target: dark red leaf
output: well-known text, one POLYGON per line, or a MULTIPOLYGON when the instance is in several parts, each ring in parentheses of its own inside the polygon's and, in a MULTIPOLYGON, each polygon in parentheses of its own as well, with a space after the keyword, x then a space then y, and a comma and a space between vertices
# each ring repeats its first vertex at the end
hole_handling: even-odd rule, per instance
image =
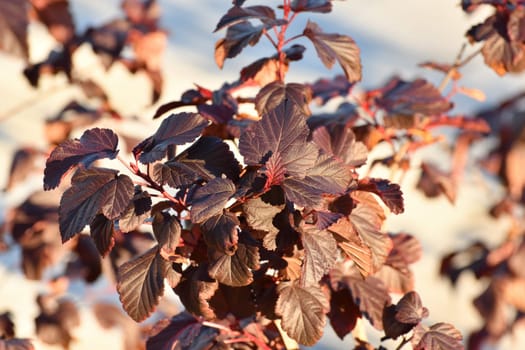
POLYGON ((412 338, 412 344, 415 350, 463 350, 465 346, 461 343, 463 338, 460 332, 452 325, 445 323, 437 323, 428 328, 420 324, 415 327, 414 334, 412 338))
POLYGON ((255 102, 255 106, 260 115, 265 115, 271 112, 284 103, 285 101, 295 106, 306 116, 311 114, 308 105, 311 99, 310 91, 305 85, 294 83, 285 84, 279 81, 275 81, 267 85, 260 90, 256 96, 255 102))
POLYGON ((90 224, 90 233, 93 240, 101 256, 106 256, 111 250, 114 245, 115 241, 113 236, 115 231, 113 221, 108 219, 102 214, 98 214, 95 218, 90 224))
POLYGON ((74 175, 72 179, 72 187, 65 191, 60 202, 59 213, 59 217, 60 231, 64 242, 68 240, 83 229, 86 225, 90 224, 97 214, 102 213, 107 218, 111 220, 117 219, 122 212, 126 209, 133 196, 133 184, 131 179, 125 175, 117 175, 118 171, 110 169, 97 168, 87 169, 80 168, 74 175))
POLYGON ((312 134, 313 141, 327 154, 334 157, 334 159, 350 167, 356 168, 366 163, 368 152, 368 150, 362 142, 356 142, 354 133, 351 129, 335 124, 328 126, 322 126, 314 130, 312 134))
POLYGON ((9 175, 5 189, 7 191, 11 190, 14 187, 24 182, 30 175, 35 173, 39 167, 36 165, 37 161, 41 155, 39 151, 36 148, 28 147, 17 149, 12 159, 9 171, 9 175))
POLYGON ((10 339, 14 337, 15 335, 15 326, 12 320, 12 317, 10 312, 5 312, 1 314, 0 315, 0 338, 5 339, 10 339))
POLYGON ((69 140, 64 142, 55 148, 51 153, 46 162, 46 167, 44 171, 44 189, 48 190, 56 188, 59 184, 61 179, 66 172, 73 167, 81 163, 85 167, 87 167, 96 160, 105 158, 114 159, 117 154, 118 137, 111 129, 104 129, 94 128, 84 132, 80 139, 69 140))
POLYGON ((225 212, 225 213, 213 216, 204 222, 201 226, 204 239, 208 247, 223 254, 230 255, 234 255, 237 248, 238 240, 239 221, 235 215, 229 212, 225 212))
POLYGON ((155 134, 145 140, 140 144, 136 146, 133 150, 134 155, 144 164, 150 163, 162 159, 166 154, 168 146, 173 145, 182 145, 192 141, 200 135, 208 123, 203 117, 196 113, 184 113, 172 114, 163 120, 155 134))
POLYGON ((91 46, 93 50, 100 58, 102 63, 107 70, 119 59, 127 41, 129 32, 131 28, 131 23, 124 19, 116 19, 98 27, 88 29, 84 34, 84 38, 91 46))
POLYGON ((253 6, 243 7, 235 6, 230 8, 226 14, 220 19, 214 31, 215 32, 223 28, 248 19, 253 19, 253 18, 261 20, 263 23, 270 21, 275 20, 275 13, 273 9, 267 6, 253 6))
POLYGON ((376 100, 377 105, 385 110, 389 113, 395 115, 399 114, 404 115, 412 115, 418 113, 429 115, 438 115, 448 111, 452 108, 453 104, 443 97, 438 89, 424 79, 417 79, 410 82, 404 81, 398 78, 393 78, 382 90, 382 94, 376 100))
POLYGON ((482 23, 474 26, 467 31, 466 35, 471 42, 480 41, 484 41, 482 52, 486 64, 494 70, 497 74, 502 75, 508 72, 516 73, 525 70, 525 61, 522 59, 524 54, 525 46, 523 42, 524 34, 521 28, 525 22, 525 11, 522 7, 518 7, 509 13, 506 11, 498 11, 493 15, 489 17, 482 23))
POLYGON ((153 217, 153 222, 152 224, 153 232, 161 248, 166 250, 169 252, 174 252, 179 243, 181 235, 181 226, 178 219, 174 216, 162 211, 156 213, 153 217))
POLYGON ((40 62, 29 65, 23 71, 24 76, 25 76, 32 87, 38 87, 40 76, 43 73, 52 74, 56 74, 63 72, 71 83, 73 79, 72 74, 72 52, 66 48, 58 49, 52 50, 44 60, 40 62))
POLYGON ((136 229, 142 224, 143 224, 145 219, 149 218, 152 202, 150 194, 146 191, 142 191, 139 187, 135 187, 135 194, 133 198, 118 220, 118 226, 120 231, 124 232, 128 232, 132 231, 136 229))
POLYGON ((329 232, 318 230, 314 227, 304 225, 301 231, 301 239, 305 252, 302 269, 302 281, 303 285, 316 285, 324 275, 332 268, 336 261, 337 257, 337 243, 333 237, 329 232))
POLYGON ((398 303, 396 309, 396 313, 395 317, 397 321, 408 324, 416 324, 420 323, 422 319, 428 317, 429 312, 427 308, 423 306, 420 297, 416 292, 412 291, 405 294, 398 303))
POLYGON ((302 12, 306 11, 311 12, 326 13, 331 12, 332 8, 332 4, 331 0, 293 0, 290 5, 292 11, 297 12, 302 12))
POLYGON ((327 68, 331 68, 337 59, 341 66, 349 82, 353 83, 361 80, 361 68, 360 52, 359 48, 352 38, 344 35, 323 33, 320 27, 312 21, 308 21, 303 33, 306 37, 312 41, 318 55, 323 63, 327 68))
POLYGON ((396 319, 397 308, 396 305, 390 305, 387 307, 385 307, 382 320, 385 336, 383 339, 395 339, 402 335, 406 334, 412 330, 415 326, 415 324, 408 324, 400 322, 396 319))
POLYGON ((286 169, 280 156, 278 153, 273 153, 265 164, 265 168, 264 173, 267 179, 266 180, 265 189, 275 185, 279 185, 285 180, 286 169))
POLYGON ((187 311, 195 315, 201 316, 208 320, 216 318, 214 310, 210 307, 209 300, 212 298, 219 286, 218 282, 210 277, 208 273, 208 267, 204 264, 202 264, 198 267, 191 267, 185 270, 183 274, 182 279, 175 289, 176 293, 180 298, 187 311))
POLYGON ((316 161, 318 152, 315 146, 307 141, 309 130, 306 124, 306 118, 300 109, 290 102, 286 103, 282 103, 276 108, 263 116, 262 120, 256 123, 242 134, 239 143, 239 149, 244 158, 244 162, 248 165, 263 165, 273 153, 279 154, 287 174, 293 176, 304 177, 306 171, 312 167, 316 161))
POLYGON ((443 193, 449 201, 449 202, 453 204, 456 198, 457 185, 450 174, 446 173, 429 163, 423 162, 421 165, 422 171, 417 186, 418 189, 422 190, 427 197, 435 197, 443 193))
POLYGON ((382 281, 372 276, 370 276, 364 279, 357 270, 353 270, 352 272, 343 274, 342 283, 351 291, 352 297, 355 303, 359 308, 364 317, 366 317, 375 328, 379 330, 383 330, 382 317, 384 308, 391 303, 391 299, 386 287, 382 281))
POLYGON ((340 213, 336 213, 327 211, 316 211, 315 214, 314 218, 315 225, 318 229, 323 230, 327 229, 332 225, 334 224, 344 216, 340 213))
POLYGON ((188 348, 201 349, 213 342, 213 339, 218 335, 218 330, 210 327, 205 327, 193 316, 186 312, 181 312, 172 318, 167 326, 163 328, 160 332, 148 338, 146 342, 146 350, 171 350, 177 348, 178 346, 182 349, 190 349, 188 348))
POLYGON ((23 58, 27 59, 29 55, 29 49, 27 41, 27 28, 29 23, 27 13, 26 1, 4 1, 0 3, 0 50, 23 58))
POLYGON ((254 27, 249 21, 242 21, 242 22, 234 24, 228 27, 225 38, 218 40, 215 45, 215 60, 218 67, 222 69, 224 62, 227 58, 232 58, 236 56, 248 45, 253 46, 258 42, 264 30, 265 26, 261 25, 254 27))
POLYGON ((210 276, 223 284, 234 287, 246 286, 253 282, 253 275, 252 270, 256 270, 259 269, 259 253, 257 247, 239 243, 235 252, 233 255, 223 253, 216 251, 212 251, 210 254, 210 263, 208 271, 210 276))
POLYGON ((30 1, 34 8, 39 20, 46 25, 50 33, 59 43, 64 44, 74 36, 75 31, 73 18, 69 9, 69 4, 68 0, 30 0, 30 1))
POLYGON ((359 181, 358 189, 374 193, 380 197, 385 204, 394 214, 398 214, 403 213, 404 209, 404 203, 403 194, 398 184, 392 183, 388 179, 368 178, 359 181))
POLYGON ((215 177, 219 177, 223 174, 233 181, 238 180, 240 169, 240 165, 226 143, 220 139, 215 137, 202 137, 190 147, 172 159, 163 164, 155 164, 152 175, 153 179, 160 184, 166 184, 175 188, 187 185, 201 179, 209 181, 215 177))
POLYGON ((341 340, 355 328, 357 319, 361 317, 361 313, 358 307, 354 302, 351 294, 348 289, 340 289, 342 290, 332 291, 330 301, 330 311, 327 316, 330 320, 330 323, 337 335, 341 340))
POLYGON ((117 290, 123 307, 130 317, 139 322, 147 318, 154 310, 164 292, 164 279, 171 264, 165 260, 160 256, 158 246, 155 246, 143 254, 125 263, 119 267, 117 290))
POLYGON ((191 218, 193 223, 201 223, 222 212, 227 202, 235 192, 236 188, 233 182, 229 179, 215 178, 202 187, 198 188, 195 192, 191 200, 191 218))
POLYGON ((281 282, 278 287, 279 297, 276 304, 276 313, 282 317, 282 327, 288 335, 302 345, 311 346, 315 344, 321 337, 326 323, 326 314, 330 308, 329 303, 325 295, 319 287, 315 285, 306 287, 302 287, 296 282, 281 282))

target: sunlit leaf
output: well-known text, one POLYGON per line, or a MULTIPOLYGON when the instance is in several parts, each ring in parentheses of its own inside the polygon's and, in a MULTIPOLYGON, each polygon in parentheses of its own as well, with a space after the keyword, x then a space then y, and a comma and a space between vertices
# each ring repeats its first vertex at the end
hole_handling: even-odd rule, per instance
POLYGON ((323 63, 327 68, 331 68, 337 59, 343 70, 349 82, 356 82, 361 80, 361 68, 360 52, 359 48, 352 38, 339 34, 332 34, 324 33, 318 25, 309 20, 303 32, 303 34, 312 41, 318 55, 323 63))
POLYGON ((116 157, 117 153, 118 137, 112 130, 106 129, 94 128, 84 132, 80 139, 69 140, 64 142, 55 148, 51 153, 46 162, 46 167, 44 171, 44 189, 49 190, 55 188, 59 185, 61 179, 66 172, 73 167, 81 164, 85 167, 87 167, 96 160, 106 158, 112 159, 116 157))
POLYGON ((276 304, 276 313, 282 317, 282 327, 291 338, 304 345, 312 346, 321 338, 326 321, 326 314, 329 310, 330 305, 322 291, 318 286, 301 287, 295 282, 284 282, 279 285, 278 289, 279 297, 276 304))

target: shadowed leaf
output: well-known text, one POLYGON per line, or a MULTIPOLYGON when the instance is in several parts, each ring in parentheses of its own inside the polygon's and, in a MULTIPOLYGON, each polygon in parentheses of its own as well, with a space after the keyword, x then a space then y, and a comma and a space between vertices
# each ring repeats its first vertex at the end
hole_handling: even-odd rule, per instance
POLYGON ((238 233, 239 221, 235 215, 227 211, 226 213, 213 216, 204 222, 201 226, 203 232, 203 236, 207 246, 221 253, 228 255, 234 255, 237 248, 238 240, 238 233))
POLYGON ((243 7, 235 6, 230 8, 226 14, 220 19, 214 31, 215 32, 225 27, 245 20, 254 18, 260 20, 264 22, 275 20, 275 13, 273 9, 267 6, 253 6, 243 7))
POLYGON ((146 139, 133 149, 133 154, 144 164, 150 163, 162 159, 166 154, 168 146, 173 145, 181 145, 192 141, 200 135, 208 123, 202 116, 196 113, 184 113, 172 114, 164 119, 154 135, 146 139))
POLYGON ((293 12, 303 12, 307 11, 310 12, 327 13, 332 10, 332 5, 331 0, 292 0, 290 6, 293 12))
POLYGON ((207 270, 209 268, 204 264, 202 264, 198 267, 190 267, 184 271, 181 281, 174 290, 180 298, 187 311, 195 315, 201 316, 208 320, 213 319, 216 317, 214 310, 210 306, 208 301, 212 298, 219 286, 218 282, 210 277, 207 270))
POLYGON ((153 179, 160 184, 166 184, 175 188, 188 185, 200 179, 203 179, 208 181, 215 177, 219 177, 223 174, 233 181, 238 180, 240 165, 226 143, 220 139, 215 137, 202 137, 190 147, 172 159, 163 164, 155 164, 152 175, 153 179))
POLYGON ((90 224, 90 233, 93 240, 101 256, 106 256, 111 250, 115 242, 113 237, 114 233, 114 225, 112 220, 108 220, 103 214, 98 214, 95 218, 90 224))
POLYGON ((396 313, 395 318, 400 322, 410 324, 416 324, 420 323, 422 319, 428 317, 429 313, 427 308, 423 306, 420 297, 416 292, 412 291, 404 295, 398 303, 396 309, 396 313))
POLYGON ((217 41, 215 45, 215 60, 218 67, 222 69, 224 62, 227 58, 231 58, 236 57, 247 45, 254 46, 259 40, 265 27, 261 25, 254 27, 248 20, 229 26, 226 33, 226 37, 217 41))
POLYGON ((181 235, 181 227, 179 221, 176 217, 165 212, 156 212, 153 218, 152 226, 154 235, 158 242, 160 247, 167 250, 171 252, 175 250, 175 249, 179 243, 181 235))
POLYGON ((90 224, 97 214, 101 213, 110 220, 117 219, 122 212, 126 209, 133 196, 133 184, 131 179, 125 175, 117 175, 118 171, 110 169, 97 168, 87 169, 80 168, 74 175, 72 179, 72 187, 65 191, 61 199, 59 210, 59 218, 60 230, 63 242, 68 240, 83 229, 86 225, 90 224))
POLYGON ((384 179, 370 178, 365 178, 359 182, 359 190, 362 190, 374 193, 380 197, 385 204, 394 214, 398 214, 403 213, 404 209, 404 205, 403 194, 398 184, 392 183, 388 180, 384 179))
POLYGON ((234 255, 224 254, 216 251, 209 254, 210 256, 210 265, 208 270, 210 277, 217 279, 220 283, 234 287, 246 286, 253 282, 253 275, 252 270, 256 270, 259 269, 259 257, 258 248, 241 243, 239 243, 234 255))
POLYGON ((202 187, 198 188, 195 192, 191 200, 191 217, 193 222, 197 223, 201 223, 218 214, 221 213, 229 199, 235 192, 236 188, 232 181, 228 179, 215 178, 202 187))
POLYGON ((354 302, 348 289, 340 289, 342 290, 332 291, 330 301, 330 311, 327 316, 330 320, 331 325, 337 335, 341 340, 355 328, 357 319, 361 317, 361 313, 358 307, 354 302))

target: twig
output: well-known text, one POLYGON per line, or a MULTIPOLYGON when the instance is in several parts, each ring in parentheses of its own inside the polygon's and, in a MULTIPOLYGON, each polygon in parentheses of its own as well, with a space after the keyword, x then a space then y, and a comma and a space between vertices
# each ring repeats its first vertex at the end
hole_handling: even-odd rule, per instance
POLYGON ((412 337, 409 338, 403 337, 403 339, 401 343, 396 347, 396 350, 400 350, 400 349, 411 341, 412 337))

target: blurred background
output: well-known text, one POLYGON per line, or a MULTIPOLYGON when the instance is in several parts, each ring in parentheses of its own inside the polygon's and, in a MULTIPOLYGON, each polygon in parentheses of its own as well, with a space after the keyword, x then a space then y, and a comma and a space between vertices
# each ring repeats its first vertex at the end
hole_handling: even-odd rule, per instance
MULTIPOLYGON (((308 18, 317 22, 328 32, 337 32, 351 36, 360 47, 363 66, 363 80, 355 89, 369 89, 379 87, 395 74, 406 80, 423 77, 437 85, 442 78, 441 74, 417 66, 427 60, 452 64, 461 47, 467 40, 464 34, 471 26, 484 20, 490 13, 490 8, 481 8, 470 15, 463 13, 457 0, 423 1, 350 0, 334 2, 334 11, 329 14, 304 14, 289 31, 301 31, 308 18)), ((417 289, 430 313, 430 322, 450 322, 465 334, 481 326, 481 320, 471 301, 487 286, 470 274, 462 275, 455 288, 439 274, 440 258, 452 250, 462 248, 479 239, 496 244, 502 240, 510 223, 489 217, 487 211, 505 192, 496 182, 483 181, 483 174, 470 162, 455 204, 450 204, 443 196, 430 200, 414 189, 420 170, 409 170, 401 184, 405 199, 405 213, 387 218, 386 231, 408 232, 420 239, 424 251, 423 258, 413 266, 417 289)), ((232 4, 226 0, 160 0, 161 13, 160 26, 168 31, 168 45, 162 64, 165 84, 158 104, 175 100, 195 83, 210 89, 218 89, 223 82, 237 80, 239 68, 263 56, 274 54, 269 43, 247 48, 237 58, 227 61, 222 71, 213 63, 214 44, 224 33, 212 33, 218 21, 232 4)), ((59 113, 65 103, 83 96, 79 88, 68 86, 65 75, 42 77, 38 89, 32 88, 21 73, 27 64, 18 58, 0 52, 0 148, 0 185, 7 186, 10 164, 16 150, 27 146, 47 152, 45 121, 59 113)), ((112 106, 123 116, 131 116, 124 122, 113 119, 101 121, 105 125, 137 140, 150 135, 161 122, 151 119, 156 107, 149 105, 151 82, 144 74, 130 74, 126 68, 117 64, 106 71, 89 47, 81 47, 74 56, 79 74, 91 77, 104 87, 112 106)), ((46 271, 43 281, 29 281, 24 278, 20 265, 20 253, 15 244, 12 249, 0 253, 0 311, 9 310, 13 315, 19 337, 34 337, 34 319, 39 310, 35 302, 36 295, 50 288, 47 279, 53 276, 53 271, 46 271)), ((74 332, 71 349, 122 348, 119 329, 102 329, 89 306, 98 301, 118 302, 109 282, 101 280, 91 285, 70 283, 67 287, 79 303, 81 322, 74 332)), ((461 85, 482 90, 487 98, 482 102, 458 95, 454 100, 456 114, 473 114, 525 89, 525 81, 522 75, 500 77, 483 64, 483 59, 479 54, 462 72, 461 85)), ((120 0, 93 1, 89 0, 69 0, 78 32, 121 15, 120 0)), ((311 82, 321 77, 329 77, 343 73, 338 66, 328 71, 319 61, 312 46, 306 43, 305 60, 290 65, 287 82, 311 82)), ((29 29, 29 62, 37 62, 45 58, 56 42, 41 23, 31 22, 29 29)), ((8 209, 20 204, 32 191, 41 189, 42 178, 34 177, 12 190, 2 193, 0 200, 0 216, 5 222, 8 209)), ((417 154, 417 158, 448 162, 447 152, 454 144, 445 142, 425 149, 417 154)), ((316 349, 332 349, 351 348, 354 341, 348 336, 343 343, 328 329, 316 349)), ((517 333, 506 337, 493 348, 504 349, 518 349, 525 336, 517 333)), ((389 178, 391 174, 387 168, 376 167, 371 175, 389 178)), ((60 349, 35 341, 37 349, 60 349)), ((469 45, 466 50, 467 54, 476 50, 469 45)), ((379 335, 369 330, 371 339, 379 335)), ((245 5, 259 4, 249 0, 245 5)), ((278 1, 263 1, 272 5, 278 1)))

